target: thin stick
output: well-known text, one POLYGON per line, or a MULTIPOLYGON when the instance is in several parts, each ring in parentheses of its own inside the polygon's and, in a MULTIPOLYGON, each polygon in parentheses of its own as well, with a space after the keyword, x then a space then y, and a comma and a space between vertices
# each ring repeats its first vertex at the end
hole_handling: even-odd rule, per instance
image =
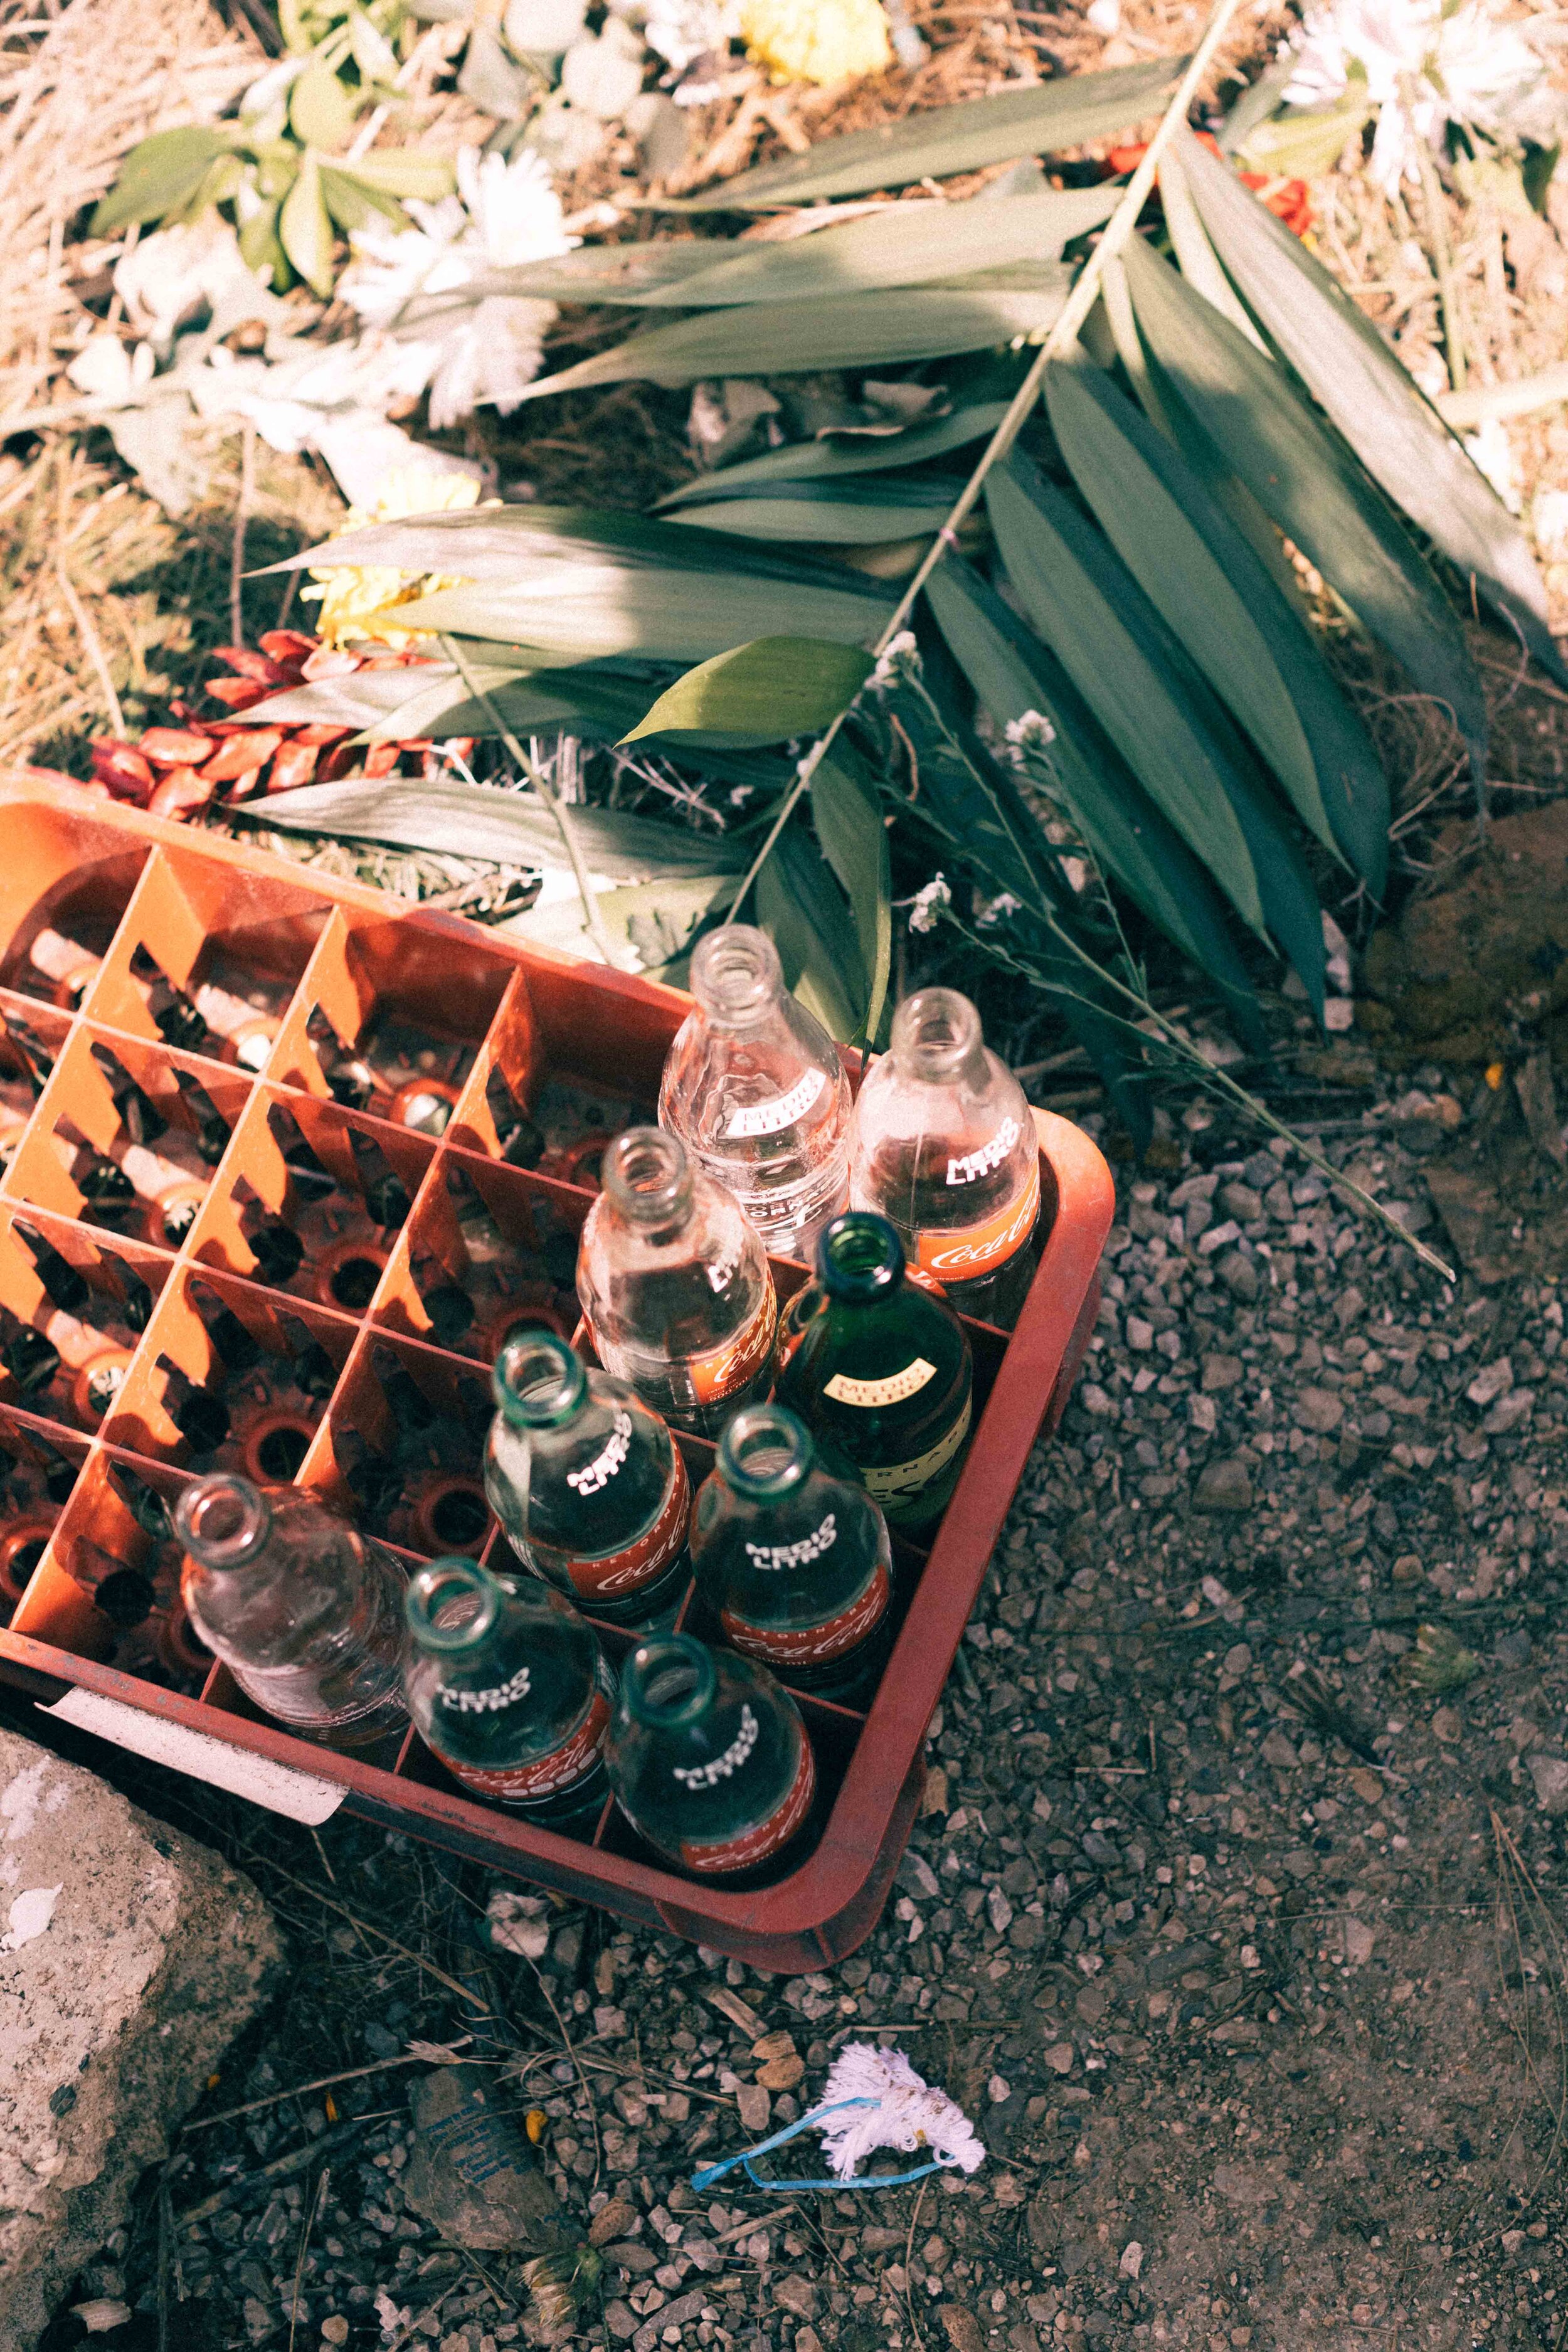
POLYGON ((310 2239, 319 2210, 324 2201, 326 2189, 331 2179, 331 2168, 328 2165, 320 2174, 301 2232, 290 2302, 290 2320, 288 2352, 294 2352, 304 2265, 310 2239))
POLYGON ((128 732, 102 646, 91 619, 70 578, 67 562, 68 535, 65 525, 71 496, 68 474, 62 469, 60 479, 59 521, 56 554, 56 570, 59 585, 83 646, 97 674, 113 732, 120 740, 126 740, 128 732))
POLYGON ((310 1895, 325 1907, 337 1913, 352 1925, 376 1936, 402 1957, 434 1978, 449 1990, 477 2009, 485 2010, 488 2006, 479 1996, 374 1923, 363 1922, 341 1904, 334 1901, 309 1882, 301 1881, 278 1864, 272 1863, 271 1867, 277 1875, 310 1895))
POLYGON ((1461 393, 1466 389, 1468 370, 1442 186, 1427 142, 1417 128, 1412 83, 1408 76, 1402 78, 1402 100, 1416 158, 1443 319, 1445 346, 1452 391, 1461 393))
MULTIPOLYGON (((1036 402, 1047 367, 1071 346, 1100 293, 1102 271, 1130 240, 1156 175, 1161 159, 1178 125, 1184 121, 1191 102, 1241 0, 1216 0, 1207 27, 1142 158, 994 434, 900 600, 874 647, 880 656, 903 628, 925 585, 978 500, 989 471, 1005 457, 1036 402)), ((798 765, 796 777, 729 908, 723 928, 731 922, 847 715, 847 709, 839 712, 798 765)))
POLYGON ((244 646, 243 583, 247 531, 251 502, 254 492, 256 429, 253 420, 247 416, 243 424, 240 483, 234 526, 229 587, 231 641, 237 647, 244 646))
MULTIPOLYGON (((396 2057, 310 2081, 209 2116, 201 2117, 182 2126, 183 2132, 193 2133, 242 2117, 292 2097, 306 2095, 312 2092, 410 2064, 427 2063, 423 2053, 407 2052, 396 2057)), ((464 2035, 452 2046, 454 2050, 472 2040, 472 2035, 464 2035)), ((463 2060, 453 2063, 485 2063, 463 2060)))
POLYGON ((456 640, 447 635, 439 639, 444 651, 459 673, 470 696, 479 702, 514 761, 549 808, 559 831, 577 884, 587 928, 605 962, 616 969, 616 961, 573 826, 567 821, 564 805, 511 730, 506 727, 489 693, 478 682, 456 640))

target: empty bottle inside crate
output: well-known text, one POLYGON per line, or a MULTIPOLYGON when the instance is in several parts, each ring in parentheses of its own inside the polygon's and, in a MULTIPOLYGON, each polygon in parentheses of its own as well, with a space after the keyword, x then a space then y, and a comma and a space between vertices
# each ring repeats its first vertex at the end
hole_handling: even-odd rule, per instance
POLYGON ((852 1211, 834 1221, 818 1242, 816 1279, 792 1298, 781 1320, 777 1397, 850 1461, 892 1527, 924 1528, 944 1509, 960 1475, 972 1414, 973 1369, 968 1336, 943 1296, 906 1279, 904 1253, 895 1228, 882 1216, 852 1211))
POLYGON ((836 1045, 813 1015, 786 991, 778 953, 765 933, 747 925, 732 925, 707 934, 693 952, 689 976, 697 1006, 677 1034, 665 1063, 659 1104, 661 1123, 680 1137, 709 1174, 735 1195, 773 1255, 808 1260, 821 1228, 848 1204, 849 1086, 836 1045))
POLYGON ((24 1015, 8 1007, 0 1012, 8 1045, 31 1096, 35 1100, 54 1068, 55 1053, 51 1046, 24 1015))
POLYGON ((198 1457, 215 1453, 227 1441, 232 1424, 227 1404, 220 1391, 216 1367, 209 1381, 199 1384, 166 1353, 160 1353, 155 1361, 163 1377, 163 1404, 191 1453, 198 1457))
POLYGON ((731 1422, 720 1440, 714 1470, 698 1490, 691 1528, 692 1566, 703 1607, 727 1646, 762 1663, 786 1683, 834 1700, 856 1705, 868 1696, 886 1659, 891 1629, 892 1561, 887 1522, 846 1461, 837 1475, 802 1422, 784 1406, 748 1408, 731 1422))
POLYGON ((462 1785, 548 1827, 589 1832, 608 1792, 603 1754, 615 1697, 615 1684, 590 1628, 567 1602, 533 1576, 490 1574, 466 1557, 439 1559, 414 1574, 406 1601, 412 1645, 405 1684, 409 1714, 426 1744, 462 1785))
POLYGON ((763 1243, 737 1202, 690 1159, 679 1139, 658 1129, 640 1127, 617 1136, 604 1154, 602 1189, 583 1228, 577 1290, 600 1361, 677 1427, 701 1435, 715 1435, 734 1411, 768 1394, 778 1310, 763 1243))
POLYGON ((816 1789, 816 1761, 806 1727, 793 1699, 763 1667, 746 1658, 713 1650, 688 1634, 670 1634, 642 1643, 624 1666, 606 1754, 611 1786, 626 1819, 652 1848, 699 1876, 744 1882, 783 1874, 805 1853, 816 1789))
POLYGON ((868 1068, 857 1102, 853 1127, 851 1195, 855 1207, 879 1213, 895 1226, 910 1265, 938 1281, 960 1312, 1012 1328, 1038 1263, 1035 1241, 1040 1205, 1039 1150, 1031 1112, 1016 1079, 984 1044, 979 1016, 970 1001, 952 989, 929 989, 904 1000, 893 1016, 889 1052, 868 1068))
POLYGON ((174 1524, 185 1558, 181 1584, 184 1606, 197 1633, 257 1706, 300 1734, 342 1747, 370 1745, 404 1720, 403 1675, 406 1654, 405 1572, 395 1557, 298 1487, 262 1489, 244 1478, 218 1472, 195 1481, 181 1493, 174 1524))
POLYGON ((112 1405, 130 1364, 136 1333, 121 1325, 121 1337, 100 1325, 120 1320, 117 1301, 92 1288, 82 1271, 61 1255, 40 1231, 18 1218, 11 1232, 34 1265, 46 1295, 32 1320, 25 1323, 9 1309, 1 1310, 0 1360, 23 1393, 35 1401, 35 1409, 54 1411, 62 1419, 87 1429, 94 1428, 112 1405))
POLYGON ((666 1423, 625 1382, 584 1366, 568 1343, 542 1328, 512 1338, 493 1369, 496 1412, 485 1446, 485 1486, 491 1507, 519 1559, 591 1614, 640 1629, 672 1620, 687 1580, 690 1487, 685 1463, 666 1423))

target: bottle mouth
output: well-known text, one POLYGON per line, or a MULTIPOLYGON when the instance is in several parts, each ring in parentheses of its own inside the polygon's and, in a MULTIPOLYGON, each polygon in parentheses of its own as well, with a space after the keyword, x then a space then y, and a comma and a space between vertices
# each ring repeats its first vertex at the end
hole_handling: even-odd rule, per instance
POLYGON ((825 1229, 817 1244, 816 1264, 818 1278, 832 1297, 862 1300, 889 1294, 902 1282, 906 1257, 897 1231, 886 1218, 868 1211, 849 1211, 834 1219, 825 1229))
POLYGON ((684 1148, 678 1138, 657 1127, 631 1128, 615 1139, 604 1154, 601 1184, 621 1214, 642 1225, 655 1226, 670 1223, 688 1201, 691 1187, 690 1166, 684 1148))
POLYGON ((492 1375, 492 1389, 497 1404, 509 1422, 530 1427, 547 1427, 568 1418, 578 1407, 586 1388, 585 1369, 569 1344, 546 1328, 519 1330, 508 1339, 496 1360, 492 1375))
POLYGON ((891 1025, 889 1049, 898 1069, 912 1077, 937 1080, 952 1080, 983 1045, 981 1023, 973 1003, 958 992, 942 987, 919 992, 898 1006, 891 1025))
POLYGON ((174 1513, 174 1531, 184 1549, 205 1566, 218 1571, 242 1566, 263 1545, 271 1528, 271 1513, 264 1494, 249 1481, 234 1474, 215 1473, 195 1481, 180 1496, 174 1513))
POLYGON ((782 966, 776 950, 767 935, 752 926, 731 925, 706 935, 691 954, 690 984, 696 1000, 709 1017, 734 1026, 754 1021, 776 1000, 783 988, 782 966))
POLYGON ((703 1645, 689 1634, 673 1634, 640 1644, 623 1668, 621 1692, 632 1717, 649 1727, 665 1729, 681 1727, 696 1719, 713 1695, 717 1681, 712 1660, 703 1645))
POLYGON ((726 1425, 718 1448, 718 1466, 724 1482, 739 1493, 758 1498, 777 1497, 793 1490, 804 1481, 812 1465, 815 1449, 809 1432, 796 1415, 783 1406, 765 1404, 743 1410, 726 1425))
POLYGON ((476 1648, 491 1631, 499 1612, 501 1587, 469 1556, 448 1556, 430 1562, 413 1576, 405 1594, 405 1614, 412 1636, 424 1648, 453 1655, 476 1648))

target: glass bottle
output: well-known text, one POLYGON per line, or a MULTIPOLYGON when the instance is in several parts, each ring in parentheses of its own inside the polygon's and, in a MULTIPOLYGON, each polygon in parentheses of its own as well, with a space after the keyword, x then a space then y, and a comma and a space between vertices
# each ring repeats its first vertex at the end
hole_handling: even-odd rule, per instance
POLYGON ((672 1633, 644 1643, 625 1664, 606 1754, 610 1780, 622 1811, 651 1847, 694 1874, 731 1879, 766 1870, 771 1876, 808 1821, 816 1790, 816 1764, 808 1734, 795 1703, 763 1667, 741 1656, 713 1651, 689 1635, 672 1633))
POLYGON ((590 1826, 607 1792, 603 1754, 616 1688, 592 1631, 566 1601, 533 1577, 492 1575, 468 1558, 447 1556, 416 1571, 407 1591, 406 1612, 413 1646, 405 1675, 408 1712, 427 1746, 463 1785, 552 1827, 590 1826))
POLYGON ((700 1592, 731 1647, 763 1664, 787 1682, 837 1699, 859 1698, 884 1662, 890 1631, 890 1545, 883 1515, 863 1488, 826 1467, 812 1435, 795 1413, 776 1404, 745 1410, 729 1423, 720 1441, 715 1469, 698 1491, 691 1534, 693 1569, 700 1592))
POLYGON ((706 934, 692 953, 689 982, 697 1003, 670 1046, 660 1086, 659 1116, 709 1172, 738 1199, 773 1255, 808 1260, 816 1237, 827 1221, 847 1205, 850 1100, 847 1080, 834 1042, 809 1012, 785 990, 779 955, 765 933, 748 925, 733 925, 706 934))
POLYGON ((792 1298, 781 1323, 777 1397, 850 1461, 892 1527, 913 1529, 930 1522, 944 1508, 958 1478, 971 1419, 973 1370, 969 1339, 953 1309, 937 1291, 907 1280, 902 1244, 889 1220, 870 1213, 852 1211, 831 1223, 817 1245, 816 1279, 792 1298))
POLYGON ((690 1487, 685 1464, 666 1423, 621 1381, 585 1367, 569 1345, 549 1330, 535 1328, 515 1336, 503 1347, 493 1371, 493 1391, 498 1409, 486 1443, 484 1477, 487 1496, 513 1549, 527 1567, 595 1616, 643 1628, 673 1612, 687 1576, 690 1487))
POLYGON ((412 1206, 412 1195, 374 1139, 352 1128, 348 1134, 367 1212, 373 1223, 385 1231, 399 1228, 406 1220, 412 1206))
POLYGON ((1032 1116, 1018 1081, 984 1045, 974 1005, 954 990, 929 989, 904 1000, 893 1017, 889 1052, 868 1069, 857 1101, 852 1139, 850 1192, 855 1207, 877 1211, 895 1225, 910 1264, 938 1281, 959 1311, 1010 1328, 1023 1303, 1037 1260, 1034 1244, 1040 1202, 1039 1151, 1032 1116))
POLYGON ((658 1128, 639 1128, 620 1133, 604 1152, 601 1192, 584 1224, 576 1287, 601 1362, 679 1429, 713 1437, 732 1412, 768 1394, 777 1315, 775 1296, 763 1241, 737 1202, 691 1160, 679 1139, 658 1128))
POLYGON ((217 1473, 195 1480, 180 1496, 174 1520, 185 1556, 181 1582, 184 1607, 198 1633, 258 1706, 293 1730, 336 1746, 363 1746, 377 1739, 404 1720, 403 1675, 407 1643, 404 1609, 406 1577, 398 1560, 297 1487, 258 1487, 237 1475, 217 1473))

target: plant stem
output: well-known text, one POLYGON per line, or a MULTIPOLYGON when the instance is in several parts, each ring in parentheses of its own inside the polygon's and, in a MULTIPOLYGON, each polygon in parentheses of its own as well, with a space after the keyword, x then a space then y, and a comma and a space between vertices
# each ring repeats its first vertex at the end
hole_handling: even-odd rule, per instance
POLYGON ((1443 319, 1444 340, 1451 388, 1456 394, 1466 390, 1468 367, 1447 225, 1444 190, 1426 140, 1417 128, 1413 84, 1407 75, 1402 79, 1402 100, 1415 152, 1423 193, 1423 203, 1443 319))
POLYGON ((470 696, 479 702, 516 764, 526 776, 552 815, 576 881, 587 928, 604 962, 616 969, 616 961, 574 828, 568 823, 565 806, 512 731, 505 724, 489 691, 479 683, 456 640, 447 635, 439 639, 444 651, 457 668, 470 696))
MULTIPOLYGON (((992 438, 879 637, 874 651, 882 656, 905 625, 927 582, 977 502, 990 470, 1007 452, 1036 402, 1047 366, 1070 348, 1099 294, 1103 268, 1128 243, 1156 176, 1162 155, 1185 114, 1241 0, 1216 0, 1205 31, 1140 163, 992 438)), ((796 775, 725 917, 725 928, 731 922, 847 715, 852 703, 840 711, 799 763, 796 775)))

